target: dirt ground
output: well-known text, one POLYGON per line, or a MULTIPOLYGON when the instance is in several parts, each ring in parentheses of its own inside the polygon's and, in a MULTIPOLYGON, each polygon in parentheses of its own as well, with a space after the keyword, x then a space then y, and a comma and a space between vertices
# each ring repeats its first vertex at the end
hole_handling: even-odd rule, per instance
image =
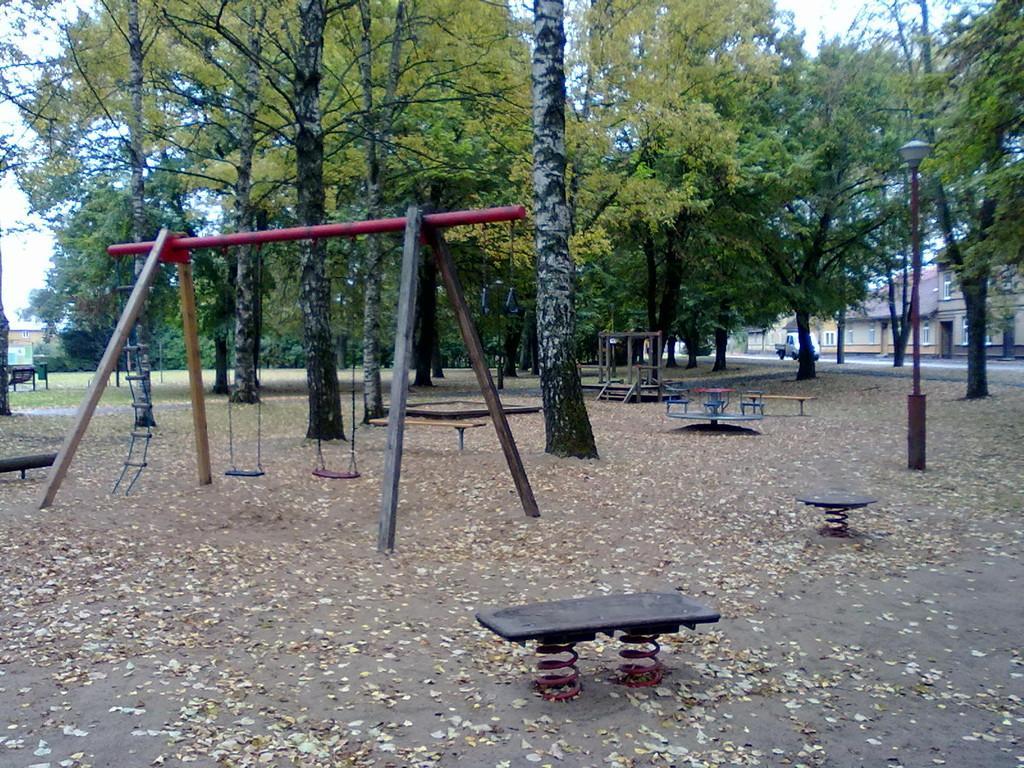
MULTIPOLYGON (((713 434, 682 429, 656 404, 588 403, 601 460, 563 460, 545 455, 542 416, 513 416, 511 422, 544 517, 524 518, 492 430, 468 430, 462 454, 453 431, 408 429, 396 553, 384 558, 375 551, 384 433, 372 428, 358 431, 360 480, 313 479, 314 446, 302 439, 307 404, 291 390, 270 391, 263 412, 265 477, 241 480, 220 476, 227 463, 226 409, 210 404, 216 482, 196 488, 188 408, 158 409, 159 434, 135 496, 108 495, 124 454, 129 412, 98 415, 54 508, 34 509, 44 472, 0 476, 0 767, 115 766, 817 766, 1024 766, 1024 619, 1021 515, 1024 497, 1024 388, 997 386, 988 401, 963 402, 960 384, 928 382, 928 472, 906 471, 905 380, 844 374, 798 384, 762 367, 721 378, 738 386, 818 396, 801 419, 793 403, 771 403, 757 434, 713 434), (658 688, 632 689, 615 684, 618 643, 607 638, 579 645, 583 695, 568 703, 546 702, 530 689, 533 649, 506 643, 474 622, 480 607, 637 590, 677 590, 721 611, 721 623, 661 639, 668 674, 658 688), (879 504, 852 514, 857 537, 841 541, 817 535, 821 516, 795 502, 797 493, 837 486, 878 496, 879 504)), ((68 427, 68 416, 32 415, 0 422, 0 456, 45 451, 68 427)), ((414 393, 413 400, 465 396, 472 380, 456 371, 438 391, 414 393)), ((253 412, 234 413, 242 463, 251 462, 253 412)), ((516 381, 506 401, 536 404, 536 379, 516 381)), ((331 464, 344 464, 346 447, 328 447, 331 464)))

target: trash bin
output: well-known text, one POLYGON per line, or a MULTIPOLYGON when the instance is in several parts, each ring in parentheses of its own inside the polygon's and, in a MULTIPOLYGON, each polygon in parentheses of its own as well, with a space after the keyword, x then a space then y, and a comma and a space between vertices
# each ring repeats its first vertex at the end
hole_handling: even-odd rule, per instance
POLYGON ((44 362, 34 364, 37 380, 41 381, 46 383, 46 388, 48 391, 48 363, 44 362))

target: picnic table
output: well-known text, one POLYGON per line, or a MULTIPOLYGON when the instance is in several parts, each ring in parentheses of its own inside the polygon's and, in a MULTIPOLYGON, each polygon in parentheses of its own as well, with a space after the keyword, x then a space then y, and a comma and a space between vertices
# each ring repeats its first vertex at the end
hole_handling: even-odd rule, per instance
POLYGON ((851 510, 866 507, 871 504, 878 502, 876 498, 839 489, 835 489, 796 497, 799 502, 822 510, 826 518, 826 524, 818 531, 823 535, 828 535, 838 537, 849 537, 848 517, 851 510))
POLYGON ((684 626, 694 630, 698 624, 717 622, 721 616, 718 612, 676 592, 648 592, 644 593, 616 594, 530 604, 507 608, 484 610, 475 614, 478 622, 505 639, 517 643, 538 641, 537 654, 546 657, 538 662, 537 669, 541 674, 534 683, 544 699, 563 700, 575 697, 582 691, 576 662, 580 655, 573 649, 577 642, 594 640, 599 632, 612 638, 617 631, 624 632, 619 640, 629 646, 619 652, 624 661, 619 670, 622 674, 621 683, 631 687, 655 686, 664 676, 664 669, 657 658, 660 647, 656 638, 662 634, 676 633, 684 626))

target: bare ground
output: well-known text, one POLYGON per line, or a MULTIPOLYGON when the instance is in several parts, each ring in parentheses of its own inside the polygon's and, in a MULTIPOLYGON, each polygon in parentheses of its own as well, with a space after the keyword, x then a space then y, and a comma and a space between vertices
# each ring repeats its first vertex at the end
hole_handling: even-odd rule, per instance
MULTIPOLYGON (((0 766, 454 766, 706 766, 1024 766, 1024 677, 1021 539, 1024 389, 998 387, 986 402, 963 402, 960 385, 929 381, 929 471, 905 470, 905 381, 831 374, 809 384, 765 378, 760 389, 818 395, 801 419, 792 403, 771 404, 758 436, 681 431, 659 405, 589 404, 602 459, 582 462, 546 456, 541 415, 513 417, 512 424, 544 515, 539 521, 523 517, 492 432, 470 429, 463 454, 447 430, 408 430, 397 551, 386 559, 375 552, 384 431, 359 430, 361 479, 330 482, 310 477, 315 448, 302 439, 306 403, 299 397, 270 397, 264 407, 264 477, 245 481, 217 476, 212 488, 195 488, 188 409, 162 409, 150 467, 132 498, 107 495, 122 460, 128 413, 98 415, 55 508, 35 511, 42 474, 0 476, 0 728, 0 766), (473 621, 477 608, 518 602, 647 589, 679 590, 721 610, 720 624, 665 639, 662 659, 672 672, 657 689, 627 689, 615 684, 616 642, 580 644, 584 694, 568 704, 543 701, 530 690, 533 650, 505 643, 473 621), (818 536, 819 516, 793 501, 796 493, 837 485, 877 495, 881 502, 853 516, 856 538, 839 541, 818 536)), ((70 418, 35 415, 0 422, 0 456, 43 451, 61 435, 70 418)), ((222 470, 227 463, 226 414, 211 406, 215 463, 222 470)), ((464 397, 470 379, 456 372, 439 394, 464 397)), ((536 380, 524 380, 506 399, 527 404, 536 380)), ((235 429, 252 435, 252 412, 240 409, 235 429)), ((344 464, 346 447, 330 446, 331 463, 344 464)))

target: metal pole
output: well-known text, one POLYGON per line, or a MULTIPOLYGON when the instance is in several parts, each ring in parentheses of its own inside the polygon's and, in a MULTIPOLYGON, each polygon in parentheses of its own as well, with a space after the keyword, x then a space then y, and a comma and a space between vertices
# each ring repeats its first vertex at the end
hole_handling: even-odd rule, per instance
POLYGON ((921 249, 919 227, 919 198, 918 167, 911 166, 911 214, 912 236, 913 280, 911 299, 911 313, 913 353, 913 392, 908 397, 908 468, 916 470, 924 470, 926 463, 926 400, 920 389, 920 301, 919 290, 921 275, 921 249))

